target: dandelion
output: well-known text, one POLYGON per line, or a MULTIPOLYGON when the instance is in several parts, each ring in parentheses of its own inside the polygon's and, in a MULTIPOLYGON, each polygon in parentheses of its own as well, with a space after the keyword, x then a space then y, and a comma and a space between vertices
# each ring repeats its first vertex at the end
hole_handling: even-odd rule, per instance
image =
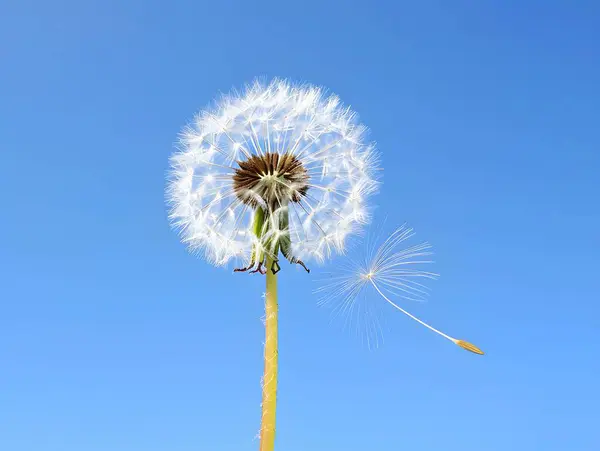
POLYGON ((171 170, 167 190, 171 222, 191 251, 203 254, 208 261, 221 267, 232 261, 243 262, 235 271, 266 274, 265 319, 266 335, 261 434, 261 451, 271 451, 274 445, 277 373, 277 272, 281 269, 279 255, 310 272, 306 262, 312 260, 321 263, 336 253, 343 252, 347 237, 358 230, 370 220, 367 200, 377 189, 377 156, 374 145, 365 141, 366 129, 351 110, 342 106, 338 98, 312 86, 295 86, 284 80, 275 80, 267 85, 256 82, 241 93, 224 96, 214 108, 201 112, 181 133, 178 150, 171 158, 171 170))
POLYGON ((437 274, 419 269, 424 265, 432 263, 429 257, 432 253, 430 244, 426 242, 405 248, 401 247, 404 242, 414 236, 413 229, 403 225, 392 233, 377 250, 371 248, 363 262, 356 262, 352 261, 315 291, 321 295, 319 303, 323 305, 333 305, 338 312, 349 313, 366 295, 369 289, 374 290, 385 302, 420 324, 464 349, 480 355, 485 354, 478 347, 466 341, 454 338, 433 327, 405 310, 389 298, 398 297, 413 301, 424 301, 428 295, 428 287, 423 283, 429 279, 435 279, 437 274))

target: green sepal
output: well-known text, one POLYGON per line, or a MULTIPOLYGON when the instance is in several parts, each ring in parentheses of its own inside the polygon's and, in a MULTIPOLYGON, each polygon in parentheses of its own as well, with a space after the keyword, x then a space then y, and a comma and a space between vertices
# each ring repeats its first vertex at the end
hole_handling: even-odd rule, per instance
MULTIPOLYGON (((265 232, 265 213, 262 208, 258 207, 255 211, 253 227, 253 232, 260 243, 265 232)), ((253 246, 252 257, 252 261, 263 262, 264 258, 264 253, 261 248, 257 253, 256 244, 253 246)))
POLYGON ((293 257, 291 252, 291 239, 289 231, 289 210, 285 209, 281 214, 280 219, 280 223, 281 229, 283 233, 280 237, 279 244, 281 251, 285 258, 291 262, 293 257))

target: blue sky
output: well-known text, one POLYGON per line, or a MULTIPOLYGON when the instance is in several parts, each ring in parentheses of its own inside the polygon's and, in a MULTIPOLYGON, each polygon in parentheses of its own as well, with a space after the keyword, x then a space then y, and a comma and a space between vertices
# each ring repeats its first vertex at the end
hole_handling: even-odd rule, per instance
POLYGON ((164 175, 179 127, 216 95, 260 76, 280 76, 327 86, 358 112, 382 151, 385 183, 375 202, 391 226, 408 220, 420 237, 434 243, 439 278, 429 303, 402 305, 451 334, 472 341, 488 352, 485 358, 466 353, 389 308, 385 348, 370 353, 318 308, 305 273, 284 267, 280 283, 280 378, 277 451, 432 450, 600 450, 599 422, 600 326, 598 256, 600 249, 598 104, 600 99, 599 3, 591 1, 446 1, 394 2, 156 1, 96 2, 7 0, 0 7, 0 186, 3 206, 0 243, 0 449, 14 451, 192 451, 257 450, 262 362, 262 279, 214 268, 188 254, 168 226, 163 199, 164 175))

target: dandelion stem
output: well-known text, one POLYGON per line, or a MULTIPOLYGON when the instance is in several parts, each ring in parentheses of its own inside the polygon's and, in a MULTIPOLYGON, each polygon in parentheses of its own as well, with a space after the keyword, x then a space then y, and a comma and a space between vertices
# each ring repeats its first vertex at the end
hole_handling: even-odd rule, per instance
POLYGON ((260 438, 260 451, 273 451, 275 438, 276 401, 278 368, 278 315, 277 292, 277 276, 272 272, 273 259, 267 256, 267 264, 265 306, 266 317, 265 320, 265 340, 263 385, 262 404, 262 414, 260 438))

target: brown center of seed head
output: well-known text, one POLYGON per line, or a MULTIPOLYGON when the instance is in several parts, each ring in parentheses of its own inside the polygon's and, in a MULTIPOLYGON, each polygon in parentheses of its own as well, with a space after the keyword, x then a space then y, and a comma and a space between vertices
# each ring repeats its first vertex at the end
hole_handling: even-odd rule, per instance
POLYGON ((308 172, 297 157, 291 154, 267 153, 263 155, 255 155, 244 161, 237 161, 238 166, 233 177, 233 187, 238 199, 247 205, 255 209, 264 202, 272 211, 289 202, 300 202, 303 196, 307 194, 309 178, 308 172))

